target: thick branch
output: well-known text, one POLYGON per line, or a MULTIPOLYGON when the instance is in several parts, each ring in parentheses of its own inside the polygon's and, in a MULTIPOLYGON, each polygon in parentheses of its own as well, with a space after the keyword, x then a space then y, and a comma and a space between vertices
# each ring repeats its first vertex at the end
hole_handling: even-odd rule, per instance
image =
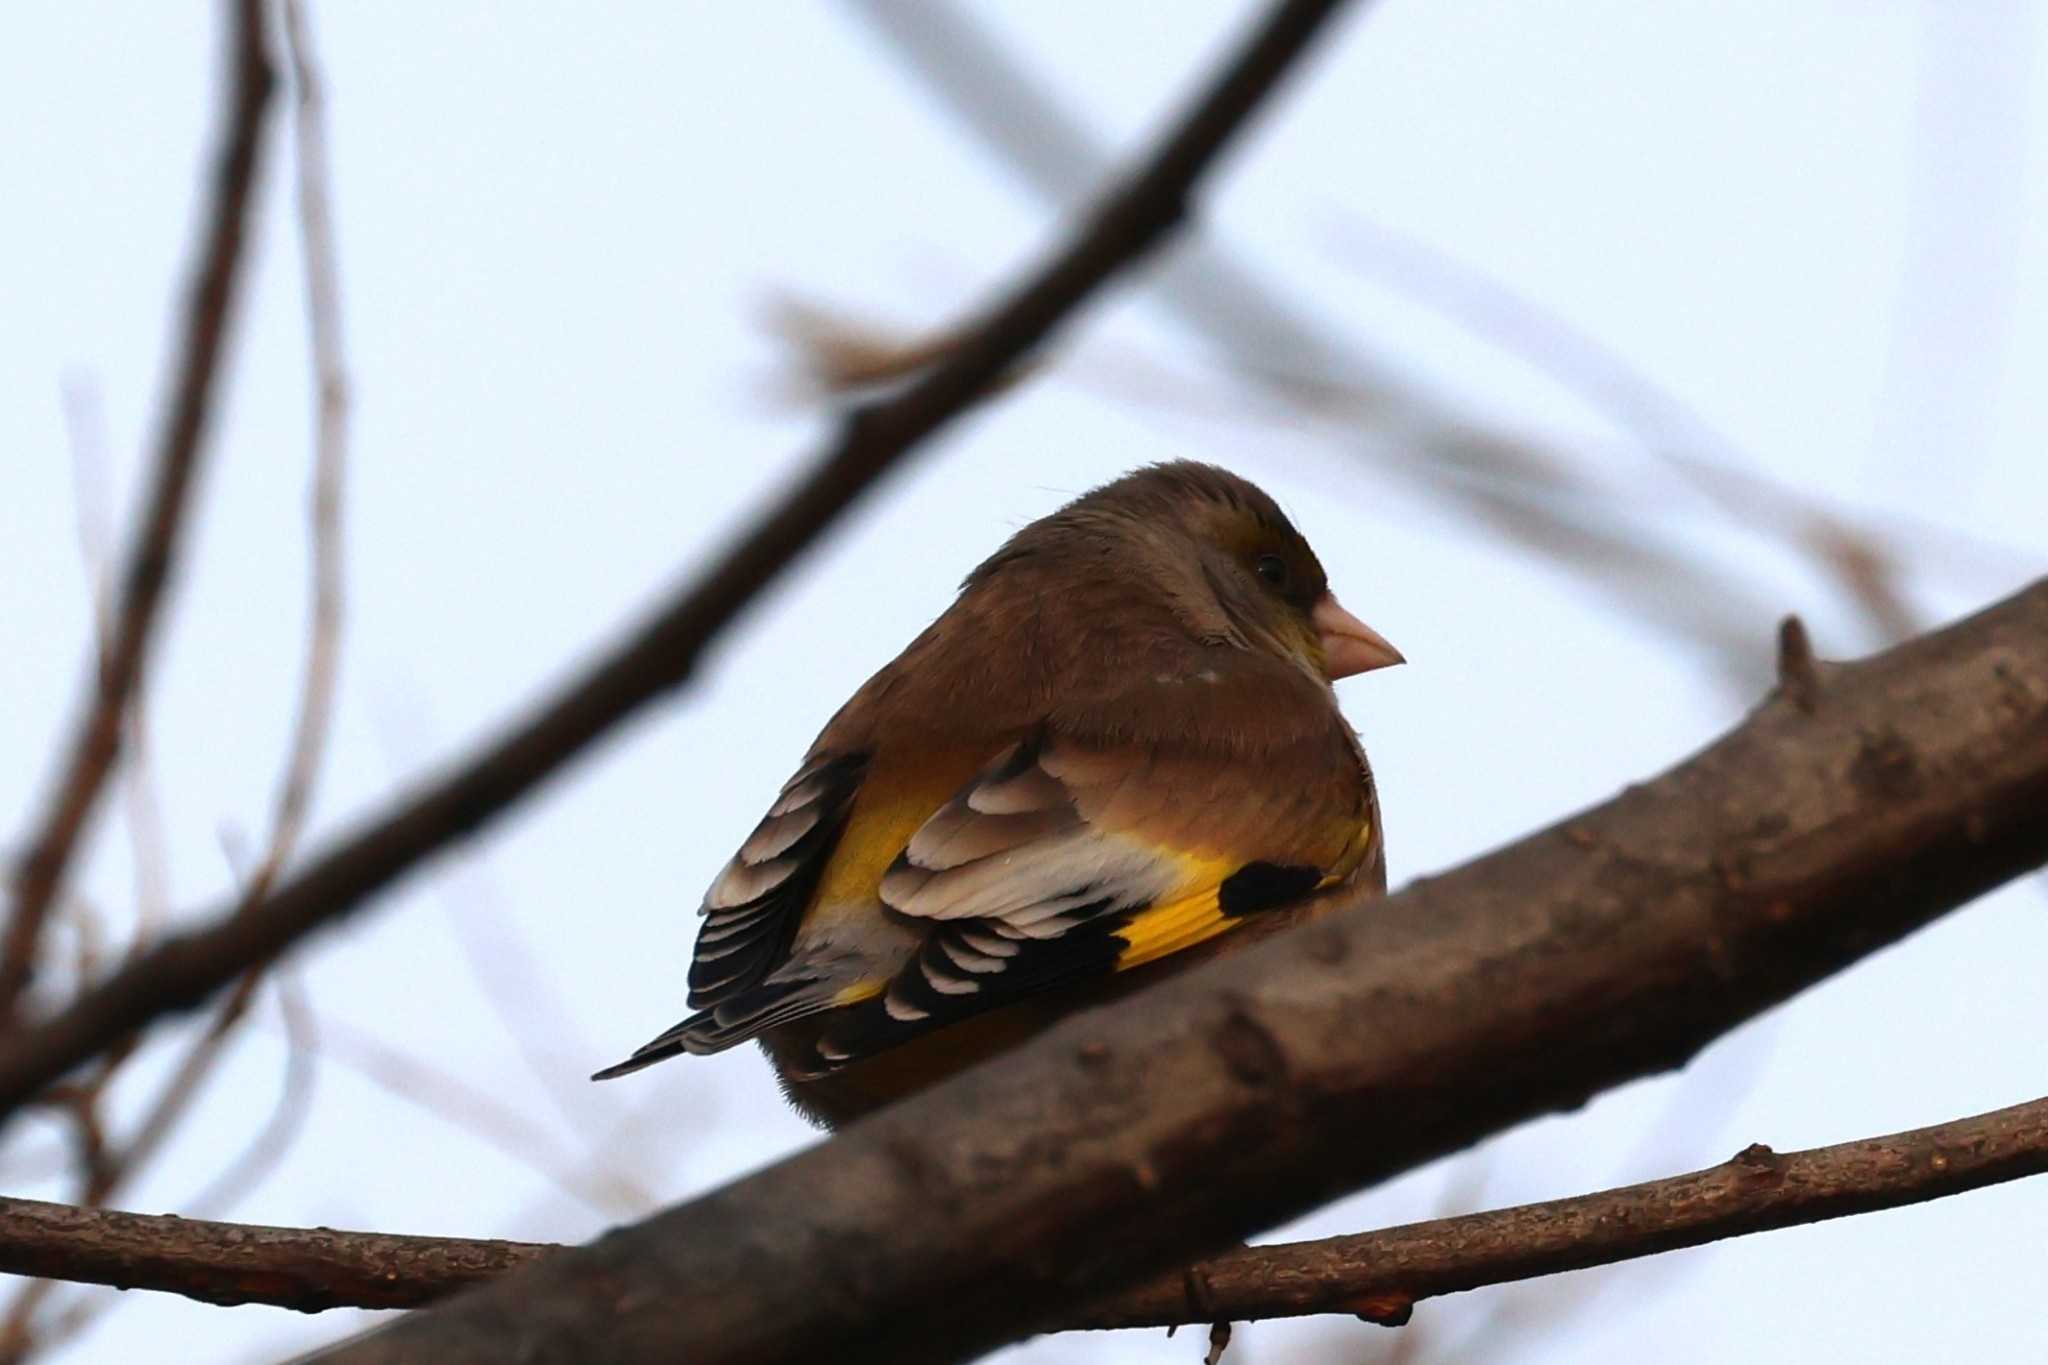
POLYGON ((1058 1026, 1030 1044, 856 1124, 833 1140, 696 1200, 421 1313, 336 1354, 353 1365, 402 1361, 925 1360, 952 1359, 1050 1325, 1107 1286, 1175 1265, 1532 1116, 1578 1105, 1607 1086, 1679 1065, 1724 1031, 2048 857, 2048 581, 1968 620, 1866 661, 1827 668, 1810 710, 1775 697, 1699 756, 1601 806, 1361 911, 1333 915, 1058 1026))
POLYGON ((97 662, 92 693, 78 723, 40 828, 29 841, 17 871, 13 907, 0 950, 0 1013, 9 1012, 32 976, 40 933, 75 848, 118 755, 123 715, 142 674, 179 545, 189 497, 215 407, 216 380, 237 288, 274 77, 267 49, 264 0, 235 0, 228 24, 233 76, 198 257, 186 296, 169 406, 159 432, 142 522, 130 549, 112 629, 97 662))
POLYGON ((693 583, 616 651, 547 705, 452 771, 375 820, 239 917, 224 910, 204 929, 174 937, 141 955, 50 1020, 0 1042, 0 1114, 8 1113, 64 1073, 158 1016, 194 1008, 249 967, 351 910, 426 859, 480 828, 635 711, 689 677, 707 643, 873 483, 921 440, 957 416, 1116 272, 1146 254, 1182 219, 1195 186, 1245 122, 1277 85, 1343 0, 1285 0, 1137 173, 1106 198, 1072 240, 953 347, 942 363, 894 397, 853 411, 809 477, 702 578, 693 583))
MULTIPOLYGON (((1723 1166, 1594 1194, 1309 1242, 1245 1248, 1133 1287, 1059 1319, 1065 1327, 1125 1328, 1345 1312, 1399 1324, 1421 1298, 1623 1261, 1743 1235, 1913 1204, 2048 1171, 2048 1098, 1937 1126, 1785 1155, 1754 1145, 1723 1166)), ((421 1306, 563 1248, 541 1244, 251 1226, 95 1210, 0 1197, 0 1271, 168 1292, 223 1305, 258 1303, 312 1312, 334 1307, 405 1308, 421 1306)))

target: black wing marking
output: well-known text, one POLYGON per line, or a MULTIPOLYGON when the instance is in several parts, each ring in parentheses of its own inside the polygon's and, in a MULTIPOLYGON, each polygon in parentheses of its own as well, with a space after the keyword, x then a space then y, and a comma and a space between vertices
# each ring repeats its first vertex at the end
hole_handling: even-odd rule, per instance
POLYGON ((1107 899, 1074 907, 1062 917, 1069 925, 1053 937, 1034 937, 994 919, 955 919, 935 924, 915 960, 893 977, 883 994, 836 1012, 817 1044, 818 1067, 808 1075, 813 1078, 929 1031, 1033 995, 1068 981, 1109 975, 1126 944, 1116 934, 1143 905, 1124 906, 1107 899))
POLYGON ((707 892, 700 913, 705 916, 689 974, 689 1008, 708 1011, 758 985, 786 957, 795 932, 843 830, 868 761, 866 754, 823 757, 807 763, 783 788, 771 808, 707 892))
POLYGON ((617 1078, 687 1051, 714 1052, 766 1025, 786 1012, 802 1012, 791 999, 816 983, 800 982, 766 992, 757 991, 766 977, 786 960, 793 938, 846 823, 869 759, 863 753, 812 758, 784 785, 770 809, 711 886, 698 912, 705 917, 690 969, 688 1005, 695 1013, 639 1048, 627 1060, 593 1074, 593 1080, 617 1078), (722 1004, 744 1012, 742 1019, 721 1021, 713 1011, 722 1004))

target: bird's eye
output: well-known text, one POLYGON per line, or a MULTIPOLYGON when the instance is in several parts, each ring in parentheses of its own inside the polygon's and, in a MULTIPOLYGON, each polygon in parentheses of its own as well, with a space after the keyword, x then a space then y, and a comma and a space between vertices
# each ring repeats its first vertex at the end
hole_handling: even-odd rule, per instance
POLYGON ((1288 570, 1285 562, 1279 555, 1265 554, 1256 559, 1255 568, 1260 577, 1275 587, 1284 587, 1288 577, 1288 570))

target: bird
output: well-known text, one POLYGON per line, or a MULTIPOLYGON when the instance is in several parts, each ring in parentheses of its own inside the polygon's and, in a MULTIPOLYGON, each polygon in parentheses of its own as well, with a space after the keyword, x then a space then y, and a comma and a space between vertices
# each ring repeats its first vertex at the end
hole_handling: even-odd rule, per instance
POLYGON ((1063 1017, 1385 887, 1384 842, 1372 770, 1332 691, 1335 680, 1404 662, 1401 652, 1337 602, 1317 556, 1274 499, 1248 480, 1215 465, 1181 461, 1142 466, 1021 529, 966 577, 953 604, 835 713, 707 893, 687 983, 689 1016, 593 1079, 612 1079, 669 1058, 760 1041, 792 1105, 810 1121, 832 1130, 1029 1038, 1063 1017))

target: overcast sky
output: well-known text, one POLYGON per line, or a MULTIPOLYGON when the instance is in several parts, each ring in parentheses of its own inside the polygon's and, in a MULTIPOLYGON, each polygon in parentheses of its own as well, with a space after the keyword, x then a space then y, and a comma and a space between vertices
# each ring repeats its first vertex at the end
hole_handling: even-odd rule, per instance
MULTIPOLYGON (((1354 394, 1316 414, 1273 403, 1151 289, 1123 288, 1066 332, 1050 367, 933 442, 728 633, 695 681, 462 850, 299 958, 324 1052, 303 1133, 275 1176, 231 1211, 247 1221, 573 1241, 812 1142, 751 1050, 673 1064, 600 1088, 581 1079, 679 1017, 697 898, 837 704, 945 605, 958 579, 1014 528, 1137 463, 1184 456, 1224 462, 1272 489, 1316 544, 1342 597, 1414 661, 1339 688, 1380 778, 1395 883, 1476 854, 1682 758, 1758 697, 1779 613, 1802 611, 1825 655, 1869 648, 1872 630, 1801 557, 1672 476, 1616 403, 1555 376, 1581 340, 1625 357, 1693 416, 1655 419, 1674 451, 1737 459, 1880 527, 1908 554, 1910 604, 1931 623, 2010 591, 2048 566, 2048 258, 2043 26, 2025 0, 1669 4, 1386 0, 1344 22, 1224 167, 1200 215, 1212 254, 1253 275, 1401 398, 1354 394), (1711 590, 1671 590, 1623 565, 1584 573, 1537 555, 1415 477, 1453 432, 1475 427, 1540 445, 1620 494, 1591 513, 1714 565, 1711 590), (1516 313, 1461 271, 1500 281, 1532 312, 1516 313), (1732 646, 1678 631, 1732 621, 1732 646)), ((763 320, 779 297, 911 329, 951 320, 1057 238, 1063 216, 952 117, 856 9, 840 5, 356 3, 314 11, 329 84, 353 420, 344 668, 314 837, 331 836, 563 680, 796 475, 828 429, 763 320)), ((135 2, 21 6, 0 49, 7 250, 0 252, 0 839, 28 828, 84 672, 90 616, 78 525, 131 510, 216 107, 213 7, 135 2), (104 467, 66 433, 65 385, 104 414, 104 467)), ((2039 878, 1995 895, 1729 1037, 1679 1075, 1639 1084, 1328 1209, 1293 1231, 1327 1233, 1596 1188, 1717 1162, 1753 1140, 1789 1149, 1912 1127, 2036 1097, 2048 924, 2039 878)), ((2045 1181, 1420 1308, 1427 1357, 1553 1361, 2039 1358, 2045 1181)), ((150 689, 149 723, 174 907, 195 913, 233 885, 223 846, 259 844, 290 723, 304 634, 309 387, 286 142, 278 141, 216 441, 150 689)), ((1254 9, 1188 0, 1170 5, 977 7, 988 33, 1116 154, 1138 150, 1254 9)), ((132 1294, 64 1359, 268 1360, 369 1322, 132 1294)), ((174 1144, 120 1204, 183 1212, 269 1115, 284 1073, 283 1033, 270 1000, 174 1144)), ((1348 1320, 1247 1328, 1232 1361, 1377 1360, 1396 1335, 1348 1320)), ((1008 1361, 1195 1361, 1200 1340, 1149 1333, 1027 1343, 1008 1361)), ((112 802, 81 886, 118 927, 137 900, 129 840, 112 802)), ((35 1164, 58 1130, 19 1124, 6 1189, 63 1198, 35 1164)))

